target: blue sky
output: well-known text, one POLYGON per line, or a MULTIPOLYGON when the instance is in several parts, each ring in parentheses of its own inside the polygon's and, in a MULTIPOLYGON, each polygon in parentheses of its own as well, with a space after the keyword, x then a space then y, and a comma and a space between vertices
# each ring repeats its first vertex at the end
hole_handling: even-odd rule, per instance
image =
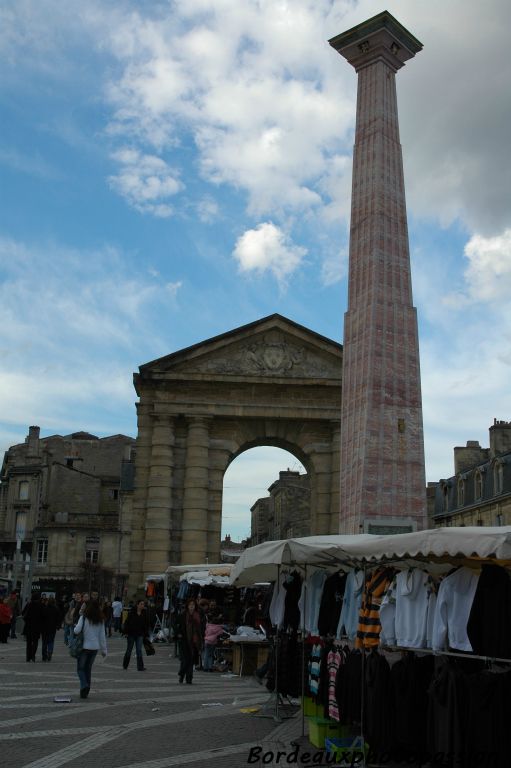
MULTIPOLYGON (((276 312, 340 342, 347 291, 346 279, 356 75, 326 40, 384 9, 373 0, 251 0, 115 1, 4 0, 0 8, 0 276, 1 450, 24 439, 30 424, 39 424, 44 435, 83 429, 97 434, 136 433, 132 374, 143 363, 276 312)), ((391 1, 386 6, 424 45, 424 50, 397 75, 401 136, 404 156, 415 305, 419 314, 427 478, 434 481, 453 472, 452 448, 474 438, 486 446, 492 418, 511 419, 509 386, 511 359, 511 173, 509 129, 511 122, 511 64, 507 43, 511 6, 506 0, 469 0, 391 1)), ((294 457, 260 449, 240 457, 226 475, 226 531, 236 536, 248 532, 250 504, 276 479, 279 469, 299 468, 294 457)))

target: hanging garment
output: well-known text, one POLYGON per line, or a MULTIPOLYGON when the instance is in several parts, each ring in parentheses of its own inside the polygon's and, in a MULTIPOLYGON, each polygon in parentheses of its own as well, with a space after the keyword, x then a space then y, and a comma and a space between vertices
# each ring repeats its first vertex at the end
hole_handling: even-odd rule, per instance
POLYGON ((317 697, 319 692, 320 676, 321 662, 323 650, 321 643, 317 643, 313 645, 310 659, 309 668, 308 689, 310 694, 313 698, 317 697))
POLYGON ((360 723, 361 717, 362 695, 362 653, 359 651, 351 651, 345 656, 345 660, 339 669, 336 681, 336 698, 340 715, 341 721, 345 723, 360 723))
POLYGON ((382 600, 380 611, 380 618, 382 629, 380 640, 382 644, 395 645, 406 648, 424 648, 428 646, 428 628, 431 624, 436 602, 434 591, 433 581, 427 572, 413 568, 401 571, 394 577, 382 600))
POLYGON ((507 571, 502 567, 491 564, 484 564, 477 585, 467 625, 467 632, 470 643, 476 654, 508 659, 511 659, 511 582, 507 571))
POLYGON ((394 739, 393 726, 395 718, 392 703, 390 680, 390 667, 386 659, 378 651, 374 650, 365 657, 365 689, 364 693, 365 729, 367 740, 373 751, 380 754, 389 752, 392 748, 394 739))
POLYGON ((288 579, 284 580, 283 587, 285 591, 284 609, 283 628, 297 631, 299 625, 300 615, 298 604, 302 588, 302 578, 297 572, 293 572, 288 579))
POLYGON ((300 611, 300 626, 313 635, 318 635, 319 631, 317 626, 323 588, 328 575, 326 571, 322 570, 316 570, 303 582, 301 594, 298 606, 300 611))
POLYGON ((284 618, 286 591, 283 586, 288 574, 280 572, 279 581, 275 583, 270 606, 269 613, 270 621, 274 627, 281 628, 283 624, 284 618))
POLYGON ((466 750, 466 730, 468 697, 466 687, 466 676, 455 660, 444 657, 435 661, 435 672, 429 689, 428 706, 428 749, 432 754, 442 756, 442 762, 433 764, 453 768, 457 766, 467 766, 462 757, 466 750))
POLYGON ((375 648, 379 643, 379 638, 381 630, 381 626, 379 615, 381 601, 386 590, 390 584, 394 573, 393 569, 389 568, 380 568, 375 570, 372 574, 367 576, 359 616, 359 622, 357 630, 356 645, 357 648, 375 648))
POLYGON ((478 582, 478 574, 468 568, 462 567, 445 577, 440 583, 435 610, 433 628, 432 649, 439 651, 453 649, 471 652, 472 648, 467 633, 467 625, 478 582))
POLYGON ((356 569, 349 572, 347 576, 343 602, 336 633, 336 637, 340 638, 345 634, 352 642, 356 637, 364 583, 364 572, 360 569, 356 569))
POLYGON ((325 581, 322 594, 318 620, 318 628, 320 636, 324 637, 329 636, 335 636, 342 608, 344 594, 347 576, 347 573, 335 573, 325 581))
POLYGON ((336 695, 336 681, 339 668, 343 662, 343 657, 339 648, 335 646, 328 652, 327 660, 328 674, 328 716, 333 719, 339 721, 340 717, 336 695))
POLYGON ((425 751, 427 746, 427 730, 428 690, 432 679, 434 667, 434 656, 426 656, 418 658, 412 653, 408 653, 391 667, 390 678, 393 703, 393 709, 395 714, 394 733, 394 745, 396 750, 411 754, 425 751))

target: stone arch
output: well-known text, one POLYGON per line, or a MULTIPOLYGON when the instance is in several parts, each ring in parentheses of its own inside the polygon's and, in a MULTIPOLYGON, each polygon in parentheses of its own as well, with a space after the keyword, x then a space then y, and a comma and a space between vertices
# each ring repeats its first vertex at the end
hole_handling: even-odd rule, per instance
POLYGON ((131 526, 131 583, 137 587, 147 574, 161 572, 170 563, 218 562, 220 544, 223 480, 226 469, 235 458, 251 447, 271 445, 284 448, 297 456, 310 474, 311 488, 311 532, 319 534, 337 533, 339 524, 339 460, 342 346, 277 314, 141 366, 134 379, 139 400, 135 490, 131 526))

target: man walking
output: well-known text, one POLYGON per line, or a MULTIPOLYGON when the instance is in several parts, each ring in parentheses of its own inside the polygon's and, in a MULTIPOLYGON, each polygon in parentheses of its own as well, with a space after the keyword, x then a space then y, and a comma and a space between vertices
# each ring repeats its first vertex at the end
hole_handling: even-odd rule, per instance
POLYGON ((112 615, 113 619, 114 631, 119 632, 121 631, 121 622, 123 606, 120 596, 116 596, 112 604, 112 615))

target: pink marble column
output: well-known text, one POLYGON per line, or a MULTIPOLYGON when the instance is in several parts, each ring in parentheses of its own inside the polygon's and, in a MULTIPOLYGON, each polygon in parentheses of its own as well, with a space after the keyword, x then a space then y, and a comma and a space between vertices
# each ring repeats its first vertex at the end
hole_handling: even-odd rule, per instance
POLYGON ((404 182, 394 73, 423 46, 389 14, 385 12, 330 41, 331 45, 353 65, 358 73, 357 115, 353 167, 349 268, 348 309, 345 315, 343 355, 343 383, 341 419, 340 533, 381 532, 420 529, 426 527, 426 500, 419 354, 416 311, 413 305, 404 182))

